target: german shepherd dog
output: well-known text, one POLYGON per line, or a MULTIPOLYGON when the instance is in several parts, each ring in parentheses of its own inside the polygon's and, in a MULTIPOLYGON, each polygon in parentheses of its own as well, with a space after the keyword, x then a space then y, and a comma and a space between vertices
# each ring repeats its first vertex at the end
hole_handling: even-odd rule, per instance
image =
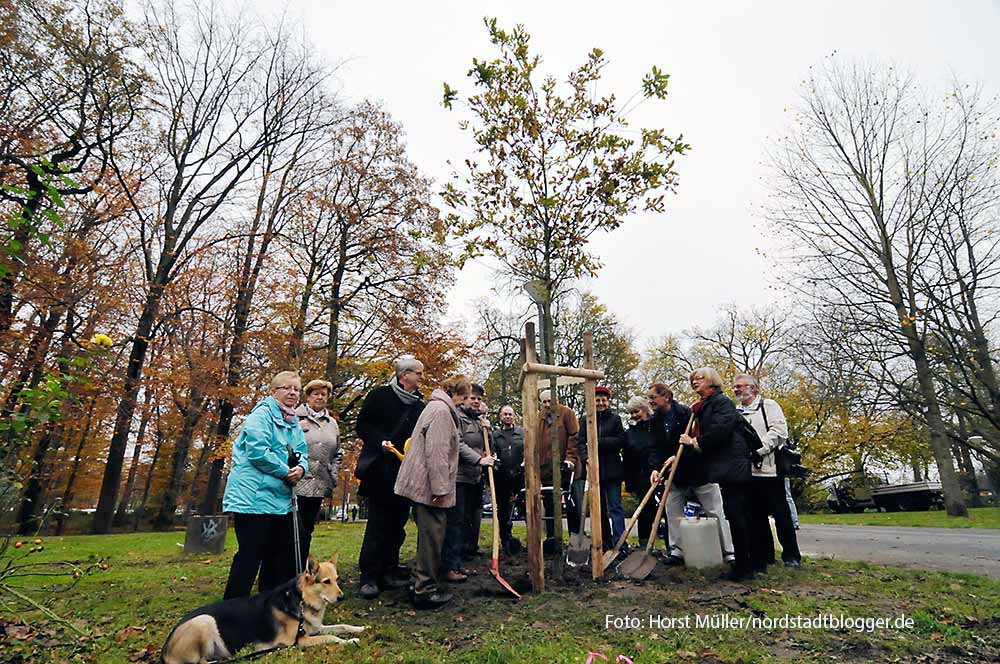
POLYGON ((335 634, 361 634, 365 627, 346 625, 323 625, 323 619, 327 605, 343 599, 343 593, 339 587, 335 553, 329 561, 317 563, 311 556, 303 573, 278 587, 249 597, 226 600, 200 608, 185 615, 167 637, 161 655, 161 664, 198 664, 230 658, 243 648, 251 646, 257 651, 292 645, 308 646, 329 643, 359 643, 358 638, 342 639, 335 634))

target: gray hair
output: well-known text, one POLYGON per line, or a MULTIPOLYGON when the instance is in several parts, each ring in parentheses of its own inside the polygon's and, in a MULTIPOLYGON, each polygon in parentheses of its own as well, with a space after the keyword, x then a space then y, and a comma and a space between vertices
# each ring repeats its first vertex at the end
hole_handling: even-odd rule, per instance
POLYGON ((401 377, 404 373, 423 369, 423 363, 418 360, 412 355, 405 355, 396 359, 393 365, 396 377, 401 377))
POLYGON ((757 380, 752 375, 743 373, 744 374, 739 374, 734 377, 734 383, 742 378, 753 390, 755 394, 759 392, 759 386, 757 380))
POLYGON ((632 396, 627 403, 626 410, 631 413, 632 411, 639 410, 643 410, 647 412, 647 414, 652 414, 652 409, 650 403, 646 398, 639 396, 632 396))
POLYGON ((721 376, 716 369, 709 367, 701 367, 692 371, 689 378, 699 375, 704 379, 708 381, 709 385, 717 388, 721 390, 723 387, 723 381, 721 376))
POLYGON ((301 379, 298 373, 291 371, 281 371, 272 378, 270 382, 270 390, 273 392, 283 383, 289 380, 293 379, 300 383, 301 387, 301 379))

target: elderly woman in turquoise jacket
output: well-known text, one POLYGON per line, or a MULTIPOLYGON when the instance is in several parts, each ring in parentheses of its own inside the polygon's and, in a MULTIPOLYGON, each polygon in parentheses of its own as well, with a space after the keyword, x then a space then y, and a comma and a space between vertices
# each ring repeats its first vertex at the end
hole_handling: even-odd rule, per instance
POLYGON ((223 511, 232 513, 238 548, 232 563, 223 599, 249 596, 259 571, 258 591, 269 590, 292 578, 295 573, 295 554, 291 508, 292 488, 308 471, 308 450, 306 441, 295 412, 302 383, 296 372, 282 371, 271 380, 271 395, 258 403, 244 422, 233 444, 232 463, 223 500, 223 511))

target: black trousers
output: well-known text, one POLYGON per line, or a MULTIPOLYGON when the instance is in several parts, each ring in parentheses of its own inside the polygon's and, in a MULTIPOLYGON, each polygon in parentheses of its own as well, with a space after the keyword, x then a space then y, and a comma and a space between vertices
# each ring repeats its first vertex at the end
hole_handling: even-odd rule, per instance
POLYGON ((779 541, 782 547, 782 559, 786 562, 800 560, 801 556, 798 548, 797 539, 785 494, 783 477, 754 477, 751 481, 751 522, 750 526, 751 546, 751 563, 755 569, 760 569, 775 562, 775 550, 768 517, 773 516, 775 520, 775 527, 779 541))
POLYGON ((301 528, 300 529, 301 559, 304 569, 310 553, 312 534, 314 530, 318 515, 324 499, 321 497, 308 497, 298 496, 298 504, 301 528))
POLYGON ((752 491, 750 482, 737 484, 720 484, 723 506, 727 520, 730 526, 735 558, 734 571, 738 573, 748 573, 752 570, 751 555, 751 511, 750 504, 752 491))
POLYGON ((405 528, 410 513, 410 501, 393 494, 379 494, 368 496, 368 517, 359 558, 360 584, 377 584, 385 577, 395 577, 399 562, 399 551, 406 537, 405 528))
MULTIPOLYGON (((446 530, 441 557, 445 571, 457 571, 463 568, 462 563, 471 546, 477 545, 478 541, 469 542, 471 536, 469 522, 470 518, 474 518, 474 511, 478 504, 478 518, 481 518, 481 490, 480 485, 461 482, 456 482, 456 505, 446 510, 446 530)), ((478 539, 478 530, 476 535, 478 539)))
POLYGON ((281 515, 265 514, 245 514, 235 513, 233 518, 238 547, 233 559, 223 598, 228 599, 250 596, 254 582, 259 572, 258 591, 262 592, 273 588, 293 578, 295 574, 293 530, 291 513, 281 515))
POLYGON ((495 484, 497 508, 497 515, 499 523, 500 538, 503 543, 508 542, 511 537, 513 508, 515 497, 521 487, 515 482, 503 479, 498 476, 495 479, 495 484))

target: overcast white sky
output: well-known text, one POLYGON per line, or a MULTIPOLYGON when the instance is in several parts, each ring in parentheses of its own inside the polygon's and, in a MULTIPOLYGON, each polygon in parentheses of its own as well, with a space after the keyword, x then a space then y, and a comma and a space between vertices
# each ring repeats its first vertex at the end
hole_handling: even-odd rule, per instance
MULTIPOLYGON (((443 80, 465 93, 472 88, 465 75, 473 56, 491 56, 482 17, 495 15, 504 27, 522 22, 531 34, 544 71, 562 77, 596 45, 611 59, 602 90, 626 99, 638 88, 642 75, 654 64, 670 74, 670 97, 656 115, 635 114, 633 125, 659 126, 674 134, 681 133, 695 149, 677 162, 681 183, 665 214, 638 216, 592 244, 606 266, 588 286, 643 338, 712 322, 716 306, 726 302, 762 303, 774 296, 766 289, 773 266, 756 252, 769 246, 754 227, 753 206, 763 199, 760 161, 769 136, 780 135, 806 69, 834 51, 843 56, 874 56, 913 68, 923 80, 938 83, 954 74, 995 91, 1000 60, 1000 3, 981 0, 954 3, 923 1, 809 2, 540 2, 410 2, 287 0, 290 11, 303 17, 313 40, 330 61, 345 61, 339 75, 346 96, 379 99, 407 130, 411 159, 441 184, 449 174, 445 160, 465 157, 469 144, 457 125, 459 116, 440 107, 443 80), (706 273, 701 266, 706 262, 718 268, 706 273)), ((465 267, 450 300, 452 317, 471 316, 469 303, 493 285, 489 269, 482 264, 465 267)), ((257 0, 264 14, 280 9, 286 3, 257 0)))

